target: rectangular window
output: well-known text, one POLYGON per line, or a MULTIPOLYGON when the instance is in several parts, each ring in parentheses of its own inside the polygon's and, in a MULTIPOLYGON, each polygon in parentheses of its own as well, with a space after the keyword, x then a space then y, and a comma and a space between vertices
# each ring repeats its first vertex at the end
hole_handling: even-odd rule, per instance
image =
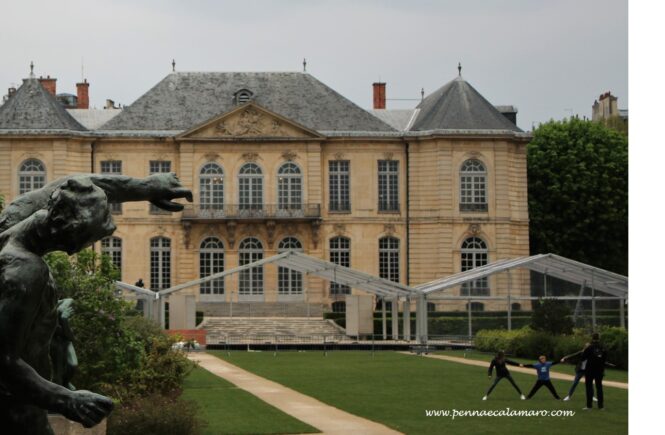
POLYGON ((350 162, 347 160, 335 160, 333 161, 329 161, 329 210, 335 212, 350 212, 350 198, 349 175, 350 162))
MULTIPOLYGON (((171 167, 171 161, 149 161, 149 171, 150 175, 158 173, 168 173, 172 172, 171 167)), ((170 212, 161 209, 157 207, 150 203, 150 214, 170 214, 170 212)))
POLYGON ((395 160, 378 160, 378 167, 379 202, 378 207, 379 211, 390 212, 399 212, 399 193, 398 189, 399 175, 399 162, 395 160))
MULTIPOLYGON (((330 240, 330 262, 345 267, 350 267, 350 240, 343 237, 337 237, 330 240)), ((330 295, 339 295, 350 294, 350 286, 344 285, 330 281, 330 295)))
MULTIPOLYGON (((122 161, 116 160, 109 160, 107 161, 101 161, 101 173, 105 175, 122 175, 122 161)), ((109 204, 112 214, 122 214, 122 203, 111 203, 109 204)))

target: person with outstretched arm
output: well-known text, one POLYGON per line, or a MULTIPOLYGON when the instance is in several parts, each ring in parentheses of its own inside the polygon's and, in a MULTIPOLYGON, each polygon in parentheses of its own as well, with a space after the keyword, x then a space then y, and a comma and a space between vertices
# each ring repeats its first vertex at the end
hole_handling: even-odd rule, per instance
POLYGON ((598 333, 593 333, 591 345, 584 349, 582 356, 587 362, 585 373, 586 399, 586 405, 585 410, 592 408, 594 394, 593 393, 593 384, 595 381, 598 409, 604 409, 604 398, 602 384, 602 380, 604 376, 604 370, 607 363, 607 353, 600 342, 600 337, 598 333))
POLYGON ((538 357, 538 363, 532 364, 521 364, 520 367, 535 368, 537 371, 538 378, 529 394, 527 395, 527 399, 531 399, 539 389, 543 386, 547 387, 555 399, 561 400, 554 387, 550 379, 550 367, 557 364, 562 361, 547 361, 545 354, 538 357))
POLYGON ((503 351, 499 351, 494 359, 492 360, 488 369, 488 377, 491 378, 492 376, 493 369, 496 369, 496 377, 486 393, 482 400, 487 400, 490 394, 499 382, 503 379, 507 379, 519 394, 522 400, 526 400, 522 392, 513 379, 506 365, 519 366, 519 363, 514 362, 505 358, 505 354, 503 351))
POLYGON ((569 401, 572 397, 576 388, 580 381, 585 375, 586 366, 587 362, 583 355, 584 350, 590 345, 590 343, 586 343, 583 349, 575 353, 566 356, 562 358, 563 362, 570 360, 576 361, 575 372, 575 377, 573 382, 566 397, 564 397, 563 401, 569 401))

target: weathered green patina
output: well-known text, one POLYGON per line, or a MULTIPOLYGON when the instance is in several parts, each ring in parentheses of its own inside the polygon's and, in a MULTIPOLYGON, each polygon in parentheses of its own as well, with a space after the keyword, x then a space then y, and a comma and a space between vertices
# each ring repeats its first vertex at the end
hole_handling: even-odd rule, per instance
POLYGON ((76 362, 66 321, 71 313, 68 301, 58 302, 56 288, 48 267, 41 257, 49 252, 60 250, 72 254, 113 233, 115 229, 108 203, 146 200, 163 209, 170 211, 180 211, 183 207, 171 200, 183 197, 192 202, 192 193, 182 186, 174 174, 156 174, 141 180, 129 177, 91 174, 71 176, 51 183, 43 188, 17 197, 0 215, 0 431, 4 434, 53 434, 47 419, 47 412, 56 412, 87 427, 93 427, 112 411, 113 405, 109 398, 88 391, 68 389, 76 362), (56 340, 51 343, 57 329, 56 340))

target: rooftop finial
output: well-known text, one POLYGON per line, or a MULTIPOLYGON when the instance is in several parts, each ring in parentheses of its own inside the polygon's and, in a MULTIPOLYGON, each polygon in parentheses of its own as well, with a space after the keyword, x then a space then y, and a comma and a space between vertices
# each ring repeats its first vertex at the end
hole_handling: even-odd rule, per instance
POLYGON ((425 87, 421 88, 421 100, 424 100, 424 95, 425 93, 424 88, 425 87))
POLYGON ((30 66, 30 78, 34 78, 34 65, 33 61, 31 61, 30 66))
POLYGON ((175 69, 176 63, 174 58, 172 61, 172 72, 175 72, 175 69))
POLYGON ((303 72, 306 73, 306 69, 307 63, 306 58, 303 58, 303 72))
POLYGON ((461 78, 461 71, 462 69, 461 62, 458 62, 458 74, 461 78))

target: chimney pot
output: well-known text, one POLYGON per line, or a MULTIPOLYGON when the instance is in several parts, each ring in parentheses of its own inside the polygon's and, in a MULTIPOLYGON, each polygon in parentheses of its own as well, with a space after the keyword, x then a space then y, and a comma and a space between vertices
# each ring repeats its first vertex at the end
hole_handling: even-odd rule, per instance
POLYGON ((81 83, 76 83, 77 93, 77 109, 89 109, 89 84, 86 79, 81 83))
POLYGON ((386 83, 379 82, 375 82, 373 85, 373 109, 386 109, 386 83))
POLYGON ((55 96, 56 94, 56 83, 57 79, 55 78, 51 78, 48 75, 46 79, 40 76, 39 81, 42 85, 51 95, 55 96))

